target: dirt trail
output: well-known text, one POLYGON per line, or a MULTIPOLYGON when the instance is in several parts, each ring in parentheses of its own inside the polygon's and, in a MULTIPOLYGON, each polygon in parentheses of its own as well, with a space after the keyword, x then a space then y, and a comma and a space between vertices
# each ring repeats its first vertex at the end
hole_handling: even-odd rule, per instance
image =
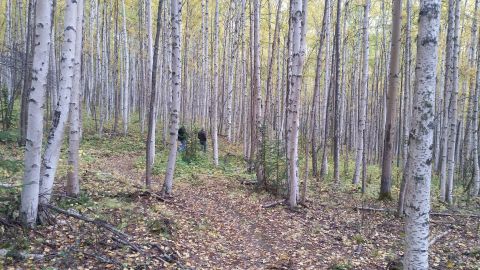
MULTIPOLYGON (((327 269, 333 267, 346 267, 336 269, 385 269, 390 259, 400 256, 402 248, 402 222, 391 216, 387 216, 382 213, 359 213, 352 210, 352 206, 359 203, 341 194, 321 193, 321 197, 309 203, 309 208, 293 212, 281 206, 269 209, 261 208, 262 203, 275 200, 266 194, 260 194, 234 180, 198 175, 194 181, 178 181, 174 183, 174 201, 166 206, 175 225, 172 239, 187 265, 200 269, 327 269), (343 205, 322 206, 329 196, 336 196, 335 201, 343 201, 343 205)), ((475 247, 480 247, 480 240, 469 240, 465 235, 475 235, 475 224, 467 220, 463 224, 453 228, 452 233, 444 237, 450 242, 432 250, 431 263, 433 269, 443 269, 447 266, 454 265, 461 269, 475 262, 475 258, 464 255, 475 247)), ((125 175, 137 185, 141 185, 142 173, 131 165, 135 157, 131 155, 106 157, 97 164, 113 175, 125 175)), ((434 219, 432 226, 434 234, 445 229, 448 223, 442 222, 437 224, 434 219)))

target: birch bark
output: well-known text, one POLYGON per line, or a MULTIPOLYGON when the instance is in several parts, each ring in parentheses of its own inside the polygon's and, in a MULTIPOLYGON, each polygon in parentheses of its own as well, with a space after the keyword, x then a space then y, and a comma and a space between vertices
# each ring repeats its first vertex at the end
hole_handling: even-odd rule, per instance
POLYGON ((417 61, 415 71, 414 104, 408 159, 407 163, 408 191, 407 197, 405 234, 406 241, 404 261, 404 268, 409 270, 414 269, 428 269, 428 262, 430 194, 430 187, 432 168, 432 160, 435 99, 438 42, 440 18, 440 0, 423 0, 420 2, 419 25, 417 44, 417 61))
POLYGON ((170 137, 169 144, 170 150, 167 163, 167 166, 164 184, 162 190, 162 194, 166 195, 170 195, 172 191, 177 152, 177 143, 179 111, 179 98, 181 86, 181 57, 180 53, 181 45, 181 23, 182 5, 181 0, 171 0, 171 25, 172 47, 172 73, 171 77, 172 83, 172 103, 170 111, 170 124, 169 133, 170 137))
POLYGON ((20 217, 23 223, 30 227, 35 226, 38 210, 38 202, 41 160, 41 156, 43 133, 43 123, 45 95, 49 62, 49 56, 51 37, 51 20, 53 5, 53 0, 48 0, 37 3, 35 9, 35 35, 34 39, 36 45, 34 49, 32 71, 32 82, 28 104, 28 112, 27 119, 28 123, 26 131, 26 142, 24 162, 24 172, 21 199, 20 217))
POLYGON ((64 23, 64 38, 61 52, 60 75, 58 102, 53 116, 52 123, 47 140, 47 143, 42 163, 40 186, 40 203, 48 203, 50 199, 59 158, 64 135, 65 124, 68 118, 71 94, 73 85, 74 69, 75 64, 76 34, 77 12, 78 2, 69 0, 66 3, 64 23))

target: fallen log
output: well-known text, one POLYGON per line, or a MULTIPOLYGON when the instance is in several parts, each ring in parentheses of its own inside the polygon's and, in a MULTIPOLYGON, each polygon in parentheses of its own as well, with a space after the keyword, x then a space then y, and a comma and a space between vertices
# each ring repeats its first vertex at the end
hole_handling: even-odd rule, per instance
POLYGON ((112 225, 105 221, 100 219, 93 219, 89 217, 81 215, 81 214, 70 211, 68 211, 50 204, 43 204, 42 207, 47 208, 62 214, 66 216, 72 217, 95 225, 109 231, 114 235, 113 239, 120 243, 125 245, 131 247, 133 251, 141 252, 141 248, 137 245, 128 241, 131 237, 127 234, 117 229, 112 225))
POLYGON ((43 254, 39 254, 29 253, 22 251, 14 251, 6 249, 0 249, 0 258, 3 258, 9 256, 16 257, 22 259, 28 259, 41 260, 45 257, 44 256, 43 254))
MULTIPOLYGON (((431 217, 432 216, 453 216, 457 217, 476 218, 480 218, 480 214, 472 213, 471 214, 465 213, 458 213, 438 212, 430 212, 431 217)), ((360 211, 383 212, 393 213, 397 211, 393 209, 384 208, 380 208, 362 207, 355 207, 352 209, 360 211)))
POLYGON ((242 179, 244 180, 240 180, 240 183, 243 185, 255 185, 259 182, 255 181, 253 181, 242 179))
POLYGON ((281 205, 285 203, 285 200, 280 200, 278 201, 270 202, 262 205, 262 208, 270 208, 274 207, 278 205, 281 205))
POLYGON ((67 216, 76 218, 86 222, 94 224, 107 230, 123 238, 131 238, 127 234, 117 229, 112 225, 105 221, 100 219, 93 219, 89 217, 81 215, 81 214, 66 210, 63 209, 50 204, 42 204, 42 206, 67 216))

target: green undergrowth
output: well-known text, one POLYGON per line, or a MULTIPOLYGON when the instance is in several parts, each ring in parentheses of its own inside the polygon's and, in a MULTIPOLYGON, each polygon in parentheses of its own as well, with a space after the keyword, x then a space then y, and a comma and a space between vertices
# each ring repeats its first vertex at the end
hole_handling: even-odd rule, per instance
MULTIPOLYGON (((221 154, 219 158, 219 165, 215 166, 210 152, 204 153, 200 151, 194 159, 185 160, 182 153, 177 153, 177 157, 175 169, 175 179, 182 180, 193 183, 197 183, 201 177, 222 177, 232 179, 236 179, 240 178, 245 179, 251 179, 255 176, 246 172, 246 167, 242 157, 230 154, 221 154)), ((163 150, 157 151, 153 168, 153 174, 157 176, 162 176, 165 174, 168 160, 168 150, 162 149, 163 150)), ((139 169, 145 168, 145 156, 140 156, 135 161, 135 167, 139 169)))

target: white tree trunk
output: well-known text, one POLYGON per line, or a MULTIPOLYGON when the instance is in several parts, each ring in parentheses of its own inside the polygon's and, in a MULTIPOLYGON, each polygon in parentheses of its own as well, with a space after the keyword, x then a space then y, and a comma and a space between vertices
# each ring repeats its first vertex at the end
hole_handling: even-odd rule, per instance
POLYGON ((419 26, 417 42, 417 59, 416 68, 412 125, 407 165, 408 193, 406 199, 406 218, 405 233, 406 241, 404 261, 404 269, 428 269, 428 247, 430 199, 430 187, 432 168, 432 161, 435 97, 438 40, 440 17, 440 0, 422 0, 420 4, 419 26))
POLYGON ((168 158, 167 166, 164 184, 161 192, 166 195, 170 195, 172 191, 173 180, 175 168, 177 152, 177 141, 179 121, 179 98, 181 86, 181 30, 181 11, 182 7, 181 0, 171 0, 171 19, 172 53, 172 103, 170 111, 170 124, 169 131, 170 137, 169 144, 170 150, 168 158))
POLYGON ((360 176, 360 173, 363 162, 362 162, 364 147, 364 134, 366 119, 366 112, 368 87, 369 69, 369 33, 368 29, 369 25, 369 18, 370 0, 366 0, 364 9, 363 30, 363 52, 362 56, 363 60, 362 77, 362 89, 359 89, 360 95, 359 105, 358 130, 356 157, 355 166, 355 170, 353 180, 352 179, 353 184, 358 184, 360 176))
POLYGON ((460 0, 456 0, 455 9, 455 24, 453 41, 452 72, 452 88, 449 112, 449 135, 447 153, 448 151, 447 160, 447 173, 446 192, 445 196, 448 203, 453 203, 454 176, 455 172, 455 155, 456 149, 457 127, 457 103, 458 95, 459 73, 459 53, 460 23, 459 19, 460 13, 460 0))
POLYGON ((453 40, 455 20, 454 15, 455 15, 454 6, 454 0, 449 0, 448 11, 448 24, 445 51, 445 82, 444 89, 445 93, 444 97, 442 132, 441 145, 442 143, 440 178, 440 200, 445 202, 446 196, 447 168, 447 160, 449 141, 448 142, 449 132, 449 107, 452 90, 453 78, 452 69, 453 71, 453 40))
POLYGON ((75 60, 73 84, 71 92, 70 113, 70 124, 69 145, 68 162, 69 166, 67 186, 66 190, 68 195, 73 196, 78 196, 80 192, 79 177, 78 173, 79 169, 79 157, 80 135, 80 130, 81 126, 80 119, 80 98, 81 94, 80 89, 81 84, 82 48, 83 21, 84 7, 84 0, 77 0, 78 5, 77 14, 76 31, 75 54, 75 60))
POLYGON ((213 57, 213 85, 212 108, 212 135, 213 157, 215 166, 218 166, 218 102, 217 98, 218 94, 218 58, 219 36, 219 5, 218 0, 215 0, 215 6, 214 29, 214 34, 213 57))
POLYGON ((60 155, 60 151, 63 140, 65 125, 67 121, 69 112, 70 100, 73 83, 75 61, 76 35, 77 9, 78 2, 74 1, 67 1, 65 12, 64 23, 64 37, 61 54, 60 76, 58 100, 58 104, 53 116, 52 125, 47 140, 47 144, 43 158, 40 185, 40 203, 48 203, 50 199, 57 167, 60 155))
POLYGON ((123 29, 124 41, 123 39, 124 47, 124 55, 125 73, 124 86, 122 107, 123 123, 123 132, 125 136, 128 130, 129 114, 130 86, 129 81, 130 83, 130 66, 129 62, 130 58, 129 53, 128 34, 127 30, 126 21, 127 21, 125 7, 125 0, 122 0, 122 5, 123 25, 123 29))
POLYGON ((479 122, 478 117, 478 101, 480 93, 480 39, 478 40, 477 55, 477 65, 475 91, 473 99, 473 117, 471 125, 473 130, 472 137, 472 142, 474 174, 471 192, 471 196, 478 196, 480 191, 480 171, 478 153, 478 126, 479 122))
POLYGON ((287 107, 287 146, 289 189, 289 206, 293 208, 297 206, 299 197, 298 188, 298 144, 299 122, 299 107, 300 93, 302 85, 303 63, 303 56, 302 52, 304 39, 302 35, 302 29, 305 24, 303 15, 304 11, 303 2, 300 0, 294 0, 290 2, 290 21, 291 25, 290 29, 292 38, 291 65, 292 67, 289 76, 290 92, 288 96, 287 107))
POLYGON ((45 93, 47 82, 47 78, 51 37, 51 19, 53 4, 52 0, 46 0, 36 4, 35 13, 35 23, 37 26, 35 29, 35 44, 33 57, 32 76, 32 82, 28 104, 28 123, 26 137, 26 144, 24 162, 24 173, 21 200, 20 216, 23 223, 28 226, 34 226, 37 218, 40 174, 40 169, 43 132, 43 121, 45 97, 45 93))

